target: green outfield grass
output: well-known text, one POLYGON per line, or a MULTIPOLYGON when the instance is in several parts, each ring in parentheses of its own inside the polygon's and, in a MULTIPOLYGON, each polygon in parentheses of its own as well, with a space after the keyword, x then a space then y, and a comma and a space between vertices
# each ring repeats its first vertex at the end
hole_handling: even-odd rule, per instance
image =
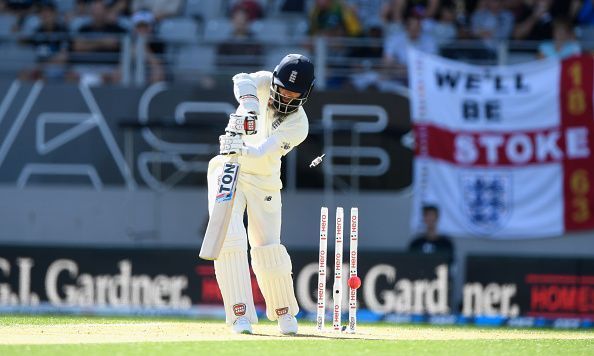
POLYGON ((49 345, 5 346, 0 347, 0 354, 5 355, 83 355, 87 356, 100 355, 236 355, 336 355, 340 353, 344 355, 506 355, 592 355, 594 351, 594 342, 583 340, 576 342, 572 340, 531 340, 463 341, 459 340, 445 341, 374 341, 340 340, 321 342, 320 341, 261 341, 257 342, 229 341, 224 342, 214 341, 167 343, 88 344, 82 345, 49 345))
POLYGON ((254 331, 260 335, 242 336, 232 336, 221 322, 183 319, 66 317, 38 316, 0 316, 0 355, 111 355, 237 355, 292 355, 299 354, 303 356, 333 355, 502 355, 594 355, 594 333, 590 330, 575 330, 480 328, 469 326, 450 326, 446 327, 409 325, 361 325, 362 339, 337 339, 331 334, 314 334, 312 323, 300 323, 305 335, 297 337, 279 337, 272 323, 258 324, 254 331), (126 332, 134 339, 147 337, 143 342, 119 342, 110 338, 126 336, 126 332), (175 337, 174 333, 179 333, 180 341, 166 340, 175 337), (17 345, 12 339, 17 333, 20 338, 17 345), (94 339, 96 332, 107 336, 94 339), (234 340, 226 340, 227 336, 234 340), (64 334, 64 340, 59 339, 64 334))

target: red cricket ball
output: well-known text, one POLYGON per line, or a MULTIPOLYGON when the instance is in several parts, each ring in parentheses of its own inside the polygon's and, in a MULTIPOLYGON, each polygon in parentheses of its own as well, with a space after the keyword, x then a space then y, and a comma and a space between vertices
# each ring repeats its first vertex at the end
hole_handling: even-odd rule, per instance
POLYGON ((361 284, 362 283, 360 278, 357 276, 353 276, 348 279, 348 286, 353 289, 357 289, 360 288, 361 284))

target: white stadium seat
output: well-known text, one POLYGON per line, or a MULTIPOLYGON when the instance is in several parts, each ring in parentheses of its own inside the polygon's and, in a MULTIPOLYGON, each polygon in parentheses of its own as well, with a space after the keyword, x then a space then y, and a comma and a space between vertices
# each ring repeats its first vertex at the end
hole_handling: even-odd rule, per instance
POLYGON ((15 24, 17 19, 16 16, 5 14, 0 14, 0 35, 3 36, 8 36, 12 34, 12 29, 15 24))
MULTIPOLYGON (((216 57, 216 49, 212 46, 186 45, 179 48, 174 55, 174 72, 188 73, 187 72, 205 73, 214 70, 214 66, 216 57)), ((183 75, 179 77, 183 78, 183 75)))
POLYGON ((26 16, 24 21, 21 27, 21 34, 26 35, 33 35, 36 31, 39 26, 40 26, 41 22, 40 18, 36 15, 29 15, 27 16, 26 16))
POLYGON ((220 41, 228 39, 231 35, 232 31, 232 24, 228 19, 224 18, 218 19, 210 19, 206 21, 204 33, 204 39, 208 41, 220 41))
POLYGON ((252 25, 252 30, 256 38, 257 39, 263 42, 270 43, 278 43, 284 41, 286 41, 289 36, 289 23, 281 19, 262 19, 264 20, 255 21, 252 25))
POLYGON ((30 46, 22 46, 15 44, 9 44, 0 47, 2 54, 0 58, 0 70, 3 72, 7 72, 16 71, 32 67, 36 61, 37 55, 34 48, 30 46))
POLYGON ((54 2, 58 11, 58 12, 62 13, 70 11, 74 9, 75 4, 76 0, 55 0, 54 2))
POLYGON ((278 65, 282 58, 288 54, 292 53, 296 53, 304 55, 308 57, 312 60, 314 60, 311 55, 311 54, 307 52, 304 48, 287 46, 288 47, 276 47, 268 51, 266 55, 266 61, 264 67, 268 70, 272 70, 278 65))
POLYGON ((198 37, 198 26, 194 19, 188 18, 171 18, 169 19, 164 19, 159 26, 158 31, 158 38, 171 42, 195 42, 198 37))
POLYGON ((204 20, 206 20, 220 17, 224 15, 222 2, 213 0, 187 0, 183 12, 184 16, 193 17, 200 17, 204 20))

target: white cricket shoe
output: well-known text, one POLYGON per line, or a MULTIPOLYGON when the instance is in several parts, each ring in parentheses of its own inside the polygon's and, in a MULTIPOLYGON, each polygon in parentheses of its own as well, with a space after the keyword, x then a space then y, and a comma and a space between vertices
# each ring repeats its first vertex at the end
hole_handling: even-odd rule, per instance
POLYGON ((297 320, 294 316, 289 314, 281 315, 278 319, 278 324, 281 334, 286 335, 296 335, 298 330, 298 324, 297 320))
POLYGON ((252 334, 252 328, 251 323, 247 317, 238 317, 234 322, 232 326, 232 329, 234 333, 241 334, 252 334))

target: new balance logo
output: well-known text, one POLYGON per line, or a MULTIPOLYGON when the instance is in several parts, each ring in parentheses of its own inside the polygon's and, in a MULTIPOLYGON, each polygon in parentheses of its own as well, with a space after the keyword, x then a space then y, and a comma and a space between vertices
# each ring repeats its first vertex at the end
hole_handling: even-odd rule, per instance
POLYGON ((290 77, 289 76, 289 80, 291 83, 295 83, 295 82, 298 72, 296 71, 292 71, 290 77))

